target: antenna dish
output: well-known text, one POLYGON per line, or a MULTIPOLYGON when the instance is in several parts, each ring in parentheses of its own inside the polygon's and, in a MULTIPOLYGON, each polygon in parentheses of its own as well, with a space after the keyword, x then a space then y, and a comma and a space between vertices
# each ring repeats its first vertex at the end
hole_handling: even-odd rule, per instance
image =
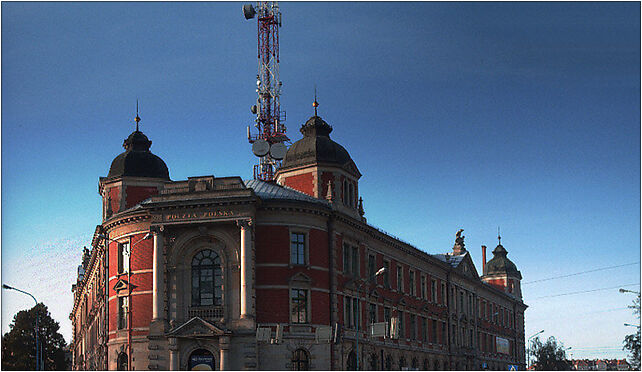
POLYGON ((269 152, 271 157, 276 160, 281 160, 284 158, 287 151, 287 147, 282 142, 278 142, 273 144, 270 148, 269 152))
POLYGON ((256 15, 256 11, 252 5, 250 4, 244 4, 242 8, 244 16, 246 20, 252 19, 256 15))
POLYGON ((270 146, 269 146, 268 142, 263 139, 258 139, 253 143, 252 148, 253 153, 257 156, 260 157, 267 155, 270 150, 270 146))

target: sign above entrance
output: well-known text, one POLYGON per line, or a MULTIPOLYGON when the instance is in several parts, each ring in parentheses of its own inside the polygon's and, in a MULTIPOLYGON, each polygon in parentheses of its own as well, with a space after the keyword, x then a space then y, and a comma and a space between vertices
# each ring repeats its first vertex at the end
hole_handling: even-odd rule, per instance
POLYGON ((227 220, 242 217, 249 217, 247 212, 243 213, 242 211, 232 210, 193 210, 189 211, 182 211, 153 214, 153 223, 166 223, 187 222, 213 220, 227 220))

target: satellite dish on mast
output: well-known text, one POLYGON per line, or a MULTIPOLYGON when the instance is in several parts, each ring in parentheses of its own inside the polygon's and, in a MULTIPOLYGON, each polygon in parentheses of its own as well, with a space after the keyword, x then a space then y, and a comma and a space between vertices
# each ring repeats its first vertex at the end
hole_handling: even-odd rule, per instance
POLYGON ((253 19, 256 14, 256 12, 254 8, 251 4, 244 4, 242 8, 244 16, 246 20, 253 19))
POLYGON ((284 158, 287 151, 287 147, 282 142, 278 142, 273 144, 270 148, 269 152, 271 157, 276 160, 281 160, 284 158))
POLYGON ((262 139, 257 139, 252 145, 252 150, 255 155, 259 157, 263 157, 263 156, 267 155, 270 150, 270 146, 266 140, 262 139))

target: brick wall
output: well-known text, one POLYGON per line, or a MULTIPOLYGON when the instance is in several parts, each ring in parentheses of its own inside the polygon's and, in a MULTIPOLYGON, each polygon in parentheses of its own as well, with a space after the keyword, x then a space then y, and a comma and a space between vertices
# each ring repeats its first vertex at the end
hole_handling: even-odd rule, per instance
POLYGON ((283 181, 285 185, 292 188, 314 197, 314 190, 313 175, 311 171, 310 173, 306 173, 287 177, 283 181))
POLYGON ((126 198, 126 202, 125 209, 129 208, 154 195, 158 195, 158 190, 156 187, 138 186, 126 186, 125 191, 126 198))

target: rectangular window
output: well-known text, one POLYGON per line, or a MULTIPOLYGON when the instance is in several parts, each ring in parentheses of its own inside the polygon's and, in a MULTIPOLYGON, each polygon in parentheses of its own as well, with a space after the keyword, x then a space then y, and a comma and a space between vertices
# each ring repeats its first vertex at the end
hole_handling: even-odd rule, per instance
POLYGON ((348 297, 344 297, 344 327, 348 328, 352 328, 352 312, 351 310, 352 306, 352 302, 351 298, 348 297))
POLYGON ((456 311, 457 310, 456 305, 457 302, 455 298, 455 289, 453 285, 451 288, 451 292, 449 300, 449 306, 452 306, 454 311, 456 311))
POLYGON ((473 315, 473 298, 472 294, 469 294, 468 297, 468 315, 471 316, 473 315))
POLYGON ((351 251, 350 246, 346 245, 348 244, 343 244, 343 274, 347 274, 351 272, 351 251))
POLYGON ((368 276, 370 281, 373 282, 376 280, 375 276, 376 270, 375 266, 376 268, 375 256, 371 254, 368 257, 368 276))
POLYGON ((357 298, 353 298, 352 300, 353 304, 352 306, 353 314, 353 325, 356 327, 358 323, 360 327, 361 325, 360 321, 359 302, 357 298))
POLYGON ((127 328, 127 324, 128 302, 128 297, 118 297, 118 329, 123 329, 127 328))
POLYGON ((415 294, 416 285, 415 280, 415 275, 414 271, 410 270, 409 273, 409 294, 412 296, 416 295, 415 294))
POLYGON ((411 340, 415 340, 416 338, 416 317, 414 314, 410 314, 409 317, 410 334, 410 338, 411 340))
POLYGON ((129 241, 124 243, 118 243, 118 273, 124 273, 129 272, 129 241))
POLYGON ((446 322, 441 322, 441 329, 442 327, 441 334, 441 344, 446 344, 447 340, 446 322))
POLYGON ((404 326, 404 315, 402 311, 398 311, 399 323, 399 337, 400 339, 404 339, 406 338, 406 334, 404 326))
POLYGON ((360 275, 359 274, 359 262, 360 264, 359 255, 359 248, 357 247, 353 247, 352 250, 352 274, 356 276, 360 275))
POLYGON ((421 334, 421 338, 424 343, 427 342, 428 342, 428 336, 427 323, 427 319, 424 317, 422 317, 421 320, 421 330, 422 328, 421 334))
POLYGON ((384 266, 385 270, 383 274, 383 283, 384 287, 390 289, 390 262, 385 260, 384 261, 384 266))
POLYGON ((308 291, 304 289, 291 289, 291 323, 308 323, 308 291))
POLYGON ((451 335, 450 340, 451 338, 451 344, 456 345, 457 345, 457 338, 456 325, 452 324, 451 327, 451 335))
POLYGON ((426 276, 422 275, 421 278, 421 284, 420 282, 421 290, 421 298, 423 299, 427 299, 427 297, 426 276))
POLYGON ((384 307, 384 321, 390 324, 391 318, 391 308, 387 307, 384 307))
MULTIPOLYGON (((435 279, 431 280, 431 300, 433 303, 437 303, 437 283, 435 279)), ((442 295, 443 297, 443 294, 442 295)))
POLYGON ((300 233, 291 233, 291 264, 296 265, 305 265, 306 263, 305 235, 306 234, 300 233))
POLYGON ((446 300, 446 285, 447 284, 443 283, 441 285, 441 294, 442 298, 441 300, 441 304, 445 304, 446 300))
POLYGON ((399 292, 403 293, 403 270, 402 266, 398 265, 397 268, 397 288, 399 292))
POLYGON ((432 337, 431 341, 434 343, 438 343, 437 336, 437 320, 432 319, 434 320, 430 321, 432 322, 432 337))
POLYGON ((465 311, 464 302, 464 293, 465 292, 461 291, 459 293, 459 310, 460 312, 464 312, 465 311))
POLYGON ((369 320, 371 324, 377 322, 377 314, 378 316, 377 309, 377 305, 375 304, 369 304, 369 320))

